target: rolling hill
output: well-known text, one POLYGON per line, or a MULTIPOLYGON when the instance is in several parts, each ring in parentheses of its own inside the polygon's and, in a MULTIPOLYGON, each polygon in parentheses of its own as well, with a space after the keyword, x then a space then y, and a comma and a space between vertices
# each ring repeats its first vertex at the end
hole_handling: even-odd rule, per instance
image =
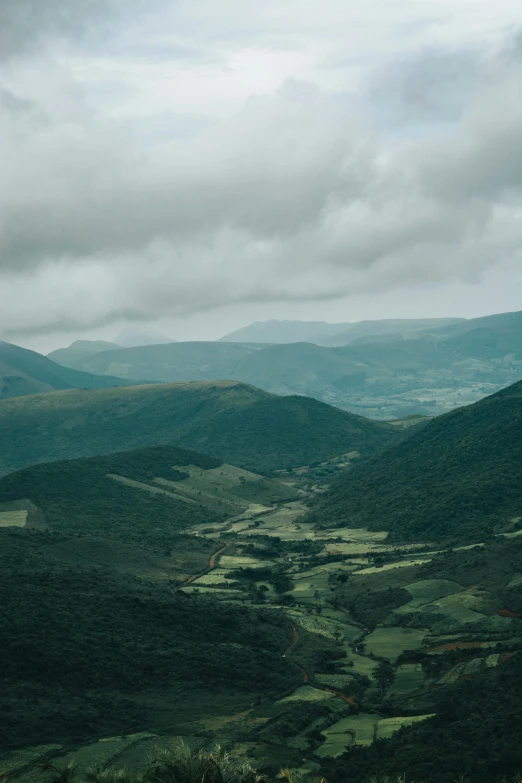
POLYGON ((473 405, 465 407, 435 419, 386 452, 342 475, 323 498, 314 513, 314 518, 352 527, 367 527, 374 530, 389 530, 396 539, 406 539, 476 541, 495 532, 513 530, 522 518, 522 450, 522 381, 473 405))
POLYGON ((16 505, 20 511, 26 509, 29 527, 102 536, 121 537, 127 542, 140 542, 145 546, 159 543, 168 547, 169 538, 189 527, 202 526, 240 514, 252 503, 266 504, 296 498, 296 491, 280 483, 223 463, 218 459, 174 446, 156 446, 102 456, 40 464, 10 474, 0 479, 0 528, 4 509, 8 512, 16 505))
POLYGON ((402 438, 404 434, 393 426, 364 419, 309 398, 294 396, 280 397, 238 382, 224 381, 138 386, 100 390, 73 390, 0 401, 0 437, 3 447, 0 457, 0 475, 39 462, 91 456, 151 445, 178 445, 210 454, 222 460, 254 470, 268 471, 320 461, 353 450, 369 456, 402 438))
POLYGON ((133 385, 135 381, 115 377, 105 374, 98 376, 61 365, 42 355, 6 342, 0 342, 0 399, 57 390, 76 388, 93 389, 133 385))

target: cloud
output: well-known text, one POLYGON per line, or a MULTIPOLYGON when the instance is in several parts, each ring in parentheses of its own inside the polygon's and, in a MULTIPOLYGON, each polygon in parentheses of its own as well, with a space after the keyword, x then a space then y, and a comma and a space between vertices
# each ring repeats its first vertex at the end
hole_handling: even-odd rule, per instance
MULTIPOLYGON (((252 96, 223 118, 208 118, 194 132, 143 143, 130 119, 93 102, 89 85, 77 78, 77 62, 36 52, 3 69, 0 93, 0 328, 18 333, 49 329, 88 328, 122 319, 147 320, 245 302, 307 301, 383 291, 418 281, 473 280, 497 264, 516 261, 522 245, 522 122, 521 67, 518 44, 511 44, 499 54, 486 49, 431 49, 393 61, 387 71, 377 68, 367 91, 356 96, 291 77, 276 90, 252 96), (395 117, 383 120, 382 105, 387 95, 395 117)), ((31 8, 41 22, 41 35, 77 35, 75 15, 59 14, 52 4, 21 0, 19 15, 11 18, 12 51, 25 52, 35 42, 26 20, 31 8)), ((94 24, 116 8, 109 0, 91 2, 88 18, 94 24)))

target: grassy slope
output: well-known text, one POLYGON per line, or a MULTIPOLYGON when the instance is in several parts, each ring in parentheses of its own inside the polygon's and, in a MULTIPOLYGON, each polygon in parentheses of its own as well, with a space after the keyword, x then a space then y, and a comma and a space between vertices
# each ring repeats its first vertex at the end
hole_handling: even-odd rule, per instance
POLYGON ((155 444, 176 444, 214 455, 229 462, 256 470, 269 470, 327 459, 338 454, 354 450, 370 455, 405 436, 389 425, 372 422, 306 397, 278 397, 246 385, 234 382, 209 382, 121 388, 96 391, 76 390, 0 401, 0 438, 3 448, 0 458, 0 474, 39 462, 95 455, 155 444))
POLYGON ((86 388, 90 389, 129 385, 129 381, 107 375, 98 376, 68 368, 54 362, 38 353, 4 342, 0 342, 0 398, 12 397, 49 391, 76 388, 86 388))
POLYGON ((471 406, 459 409, 434 420, 385 453, 341 476, 316 510, 317 518, 350 525, 389 530, 398 537, 431 540, 453 538, 476 540, 512 518, 522 515, 522 443, 520 437, 522 422, 522 381, 471 406))
POLYGON ((169 495, 152 493, 111 479, 107 474, 113 474, 146 484, 153 483, 154 478, 165 478, 172 482, 179 482, 186 475, 175 467, 190 464, 200 466, 203 470, 219 467, 220 461, 197 453, 173 447, 152 447, 100 457, 41 464, 8 475, 0 479, 0 503, 28 499, 42 512, 45 524, 54 530, 123 538, 127 541, 143 542, 147 546, 153 545, 167 547, 171 545, 172 535, 189 526, 207 524, 225 519, 229 514, 229 508, 218 501, 212 506, 185 502, 169 495))

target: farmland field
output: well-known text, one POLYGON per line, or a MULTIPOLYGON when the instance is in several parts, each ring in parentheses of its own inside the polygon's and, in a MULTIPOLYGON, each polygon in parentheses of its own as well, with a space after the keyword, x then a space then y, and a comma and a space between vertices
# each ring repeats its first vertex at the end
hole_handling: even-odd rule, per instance
POLYGON ((27 510, 17 510, 13 511, 8 511, 0 512, 0 527, 25 527, 27 520, 28 513, 27 510))
POLYGON ((421 648, 426 631, 420 629, 396 627, 385 627, 378 628, 366 638, 366 650, 379 657, 388 658, 393 663, 399 655, 406 650, 421 648))

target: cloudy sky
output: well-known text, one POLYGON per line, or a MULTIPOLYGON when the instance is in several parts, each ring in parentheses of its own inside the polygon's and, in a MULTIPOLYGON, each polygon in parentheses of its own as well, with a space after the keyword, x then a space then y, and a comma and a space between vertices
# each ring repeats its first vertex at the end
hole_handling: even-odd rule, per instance
POLYGON ((212 339, 256 319, 291 318, 338 321, 385 317, 476 315, 522 308, 522 9, 516 0, 214 0, 0 0, 0 334, 12 341, 46 351, 80 337, 111 339, 121 328, 162 331, 177 339, 212 339))

